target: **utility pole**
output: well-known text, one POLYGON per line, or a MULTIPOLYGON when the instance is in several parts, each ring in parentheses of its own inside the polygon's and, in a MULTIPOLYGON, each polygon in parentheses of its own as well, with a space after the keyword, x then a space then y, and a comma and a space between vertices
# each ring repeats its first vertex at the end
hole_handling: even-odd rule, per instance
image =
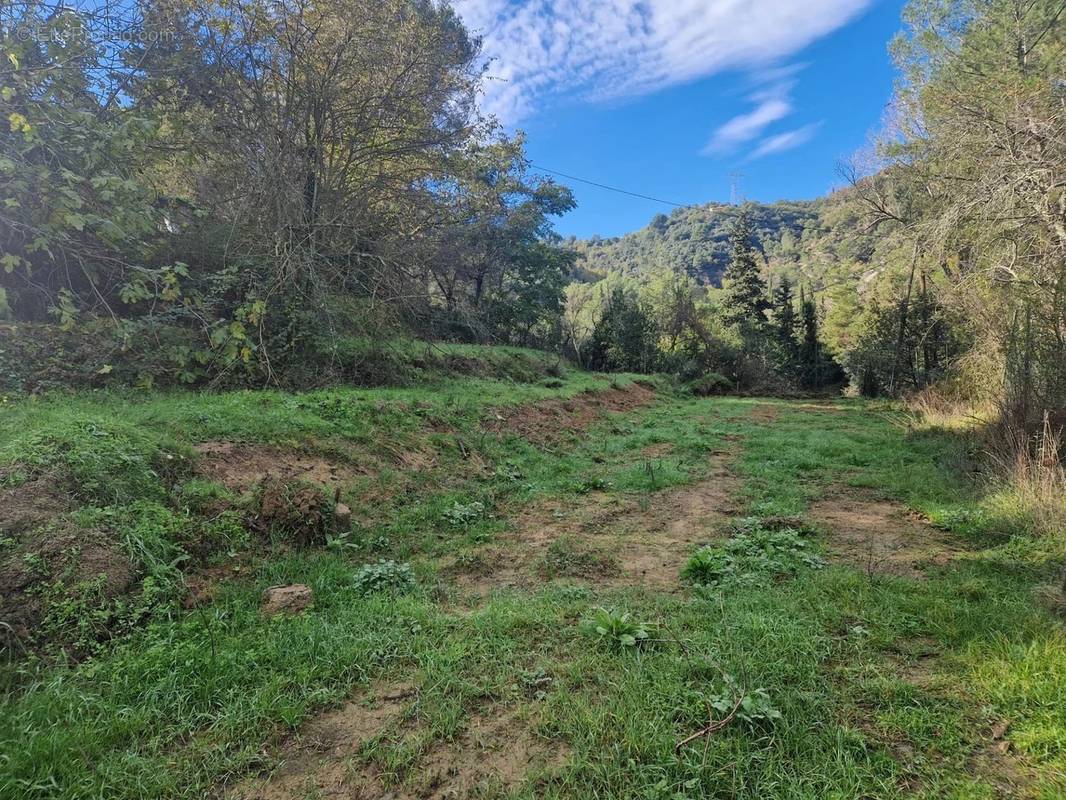
POLYGON ((729 173, 730 185, 730 204, 734 206, 738 205, 743 202, 742 182, 744 175, 741 171, 733 171, 729 173))

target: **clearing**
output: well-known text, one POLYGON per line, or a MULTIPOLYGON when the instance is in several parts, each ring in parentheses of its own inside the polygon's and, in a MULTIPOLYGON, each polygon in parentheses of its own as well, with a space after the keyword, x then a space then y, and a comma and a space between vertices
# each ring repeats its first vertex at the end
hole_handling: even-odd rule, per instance
POLYGON ((6 657, 0 724, 0 796, 7 798, 608 798, 1054 798, 1066 796, 1066 638, 1061 621, 1037 599, 1057 562, 1021 541, 986 509, 964 470, 966 442, 950 432, 912 432, 894 422, 895 407, 868 401, 691 398, 660 382, 568 372, 521 381, 467 376, 404 389, 121 396, 96 393, 8 403, 1 408, 0 609, 6 657), (292 584, 309 586, 314 601, 301 613, 264 616, 259 603, 264 589, 292 584), (352 510, 340 530, 332 516, 334 497, 352 510), (278 497, 295 499, 299 516, 277 512, 278 497))

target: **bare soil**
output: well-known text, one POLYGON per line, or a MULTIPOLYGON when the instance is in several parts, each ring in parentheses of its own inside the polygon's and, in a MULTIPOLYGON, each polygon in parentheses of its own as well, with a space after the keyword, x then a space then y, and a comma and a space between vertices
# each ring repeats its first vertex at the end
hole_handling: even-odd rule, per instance
POLYGON ((232 490, 243 491, 263 482, 287 482, 295 480, 318 484, 329 489, 339 488, 366 471, 349 464, 339 463, 326 458, 290 449, 268 445, 223 441, 208 441, 195 446, 198 456, 198 472, 205 477, 218 482, 232 490))
POLYGON ((497 541, 470 557, 457 559, 448 568, 466 590, 482 595, 498 588, 531 586, 542 580, 538 575, 552 544, 564 540, 586 541, 598 551, 612 556, 618 568, 591 576, 599 586, 640 585, 665 591, 679 591, 678 574, 685 560, 698 545, 720 538, 725 522, 738 511, 734 498, 739 484, 728 468, 733 453, 722 451, 712 454, 708 475, 699 482, 654 493, 640 499, 596 491, 576 498, 555 498, 531 504, 514 515, 512 530, 497 537, 497 541))
POLYGON ((851 492, 842 491, 811 506, 809 517, 827 531, 826 546, 832 559, 870 573, 922 578, 924 566, 941 566, 957 558, 963 551, 949 539, 898 504, 866 498, 851 492))
POLYGON ((472 715, 454 740, 419 746, 421 729, 409 712, 418 692, 407 687, 396 687, 379 692, 373 700, 352 701, 307 723, 298 734, 285 741, 276 752, 280 764, 272 773, 243 781, 228 794, 230 800, 302 800, 308 797, 377 800, 441 800, 472 797, 508 791, 520 785, 531 774, 561 766, 569 752, 563 744, 542 739, 534 734, 529 720, 520 719, 507 707, 488 706, 472 715), (386 774, 363 754, 364 746, 375 738, 412 744, 420 751, 415 766, 404 774, 386 774))
POLYGON ((636 382, 624 387, 616 387, 601 391, 588 390, 570 398, 545 400, 532 404, 500 408, 494 411, 488 423, 489 430, 502 435, 507 434, 519 436, 540 445, 549 445, 559 441, 567 435, 580 433, 602 418, 606 412, 619 412, 632 410, 651 404, 655 397, 655 390, 643 382, 636 382))
POLYGON ((750 417, 759 424, 771 424, 776 421, 780 409, 776 406, 768 404, 761 404, 753 407, 750 412, 750 417))

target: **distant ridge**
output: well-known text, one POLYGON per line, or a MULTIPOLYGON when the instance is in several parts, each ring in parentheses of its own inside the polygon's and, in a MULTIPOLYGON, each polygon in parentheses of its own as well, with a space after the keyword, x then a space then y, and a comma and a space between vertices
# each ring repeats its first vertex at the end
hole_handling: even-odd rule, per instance
POLYGON ((712 203, 683 207, 666 214, 657 214, 647 226, 637 231, 613 238, 592 237, 584 240, 572 239, 566 243, 580 254, 574 272, 575 281, 590 282, 599 280, 609 272, 636 274, 662 267, 684 270, 703 284, 718 285, 728 263, 729 237, 733 219, 741 208, 749 212, 761 246, 768 257, 796 247, 804 235, 804 230, 819 227, 820 213, 826 199, 797 201, 781 201, 770 204, 747 202, 740 206, 712 203))

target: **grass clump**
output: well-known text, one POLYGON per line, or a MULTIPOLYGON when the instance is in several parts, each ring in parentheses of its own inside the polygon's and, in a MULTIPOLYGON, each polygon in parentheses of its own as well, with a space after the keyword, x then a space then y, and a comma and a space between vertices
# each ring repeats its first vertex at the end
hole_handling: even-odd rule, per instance
POLYGON ((750 586, 764 585, 781 576, 792 575, 804 568, 820 568, 825 563, 814 551, 812 545, 795 528, 767 529, 756 519, 746 519, 736 525, 737 533, 722 545, 707 545, 701 548, 690 558, 681 571, 681 578, 698 587, 750 586))
POLYGON ((57 416, 49 424, 10 441, 0 454, 0 467, 8 477, 7 482, 17 484, 40 475, 51 474, 68 485, 73 494, 85 503, 103 506, 124 504, 140 499, 164 500, 168 483, 183 470, 186 461, 175 447, 166 445, 139 428, 114 421, 74 414, 57 416))

